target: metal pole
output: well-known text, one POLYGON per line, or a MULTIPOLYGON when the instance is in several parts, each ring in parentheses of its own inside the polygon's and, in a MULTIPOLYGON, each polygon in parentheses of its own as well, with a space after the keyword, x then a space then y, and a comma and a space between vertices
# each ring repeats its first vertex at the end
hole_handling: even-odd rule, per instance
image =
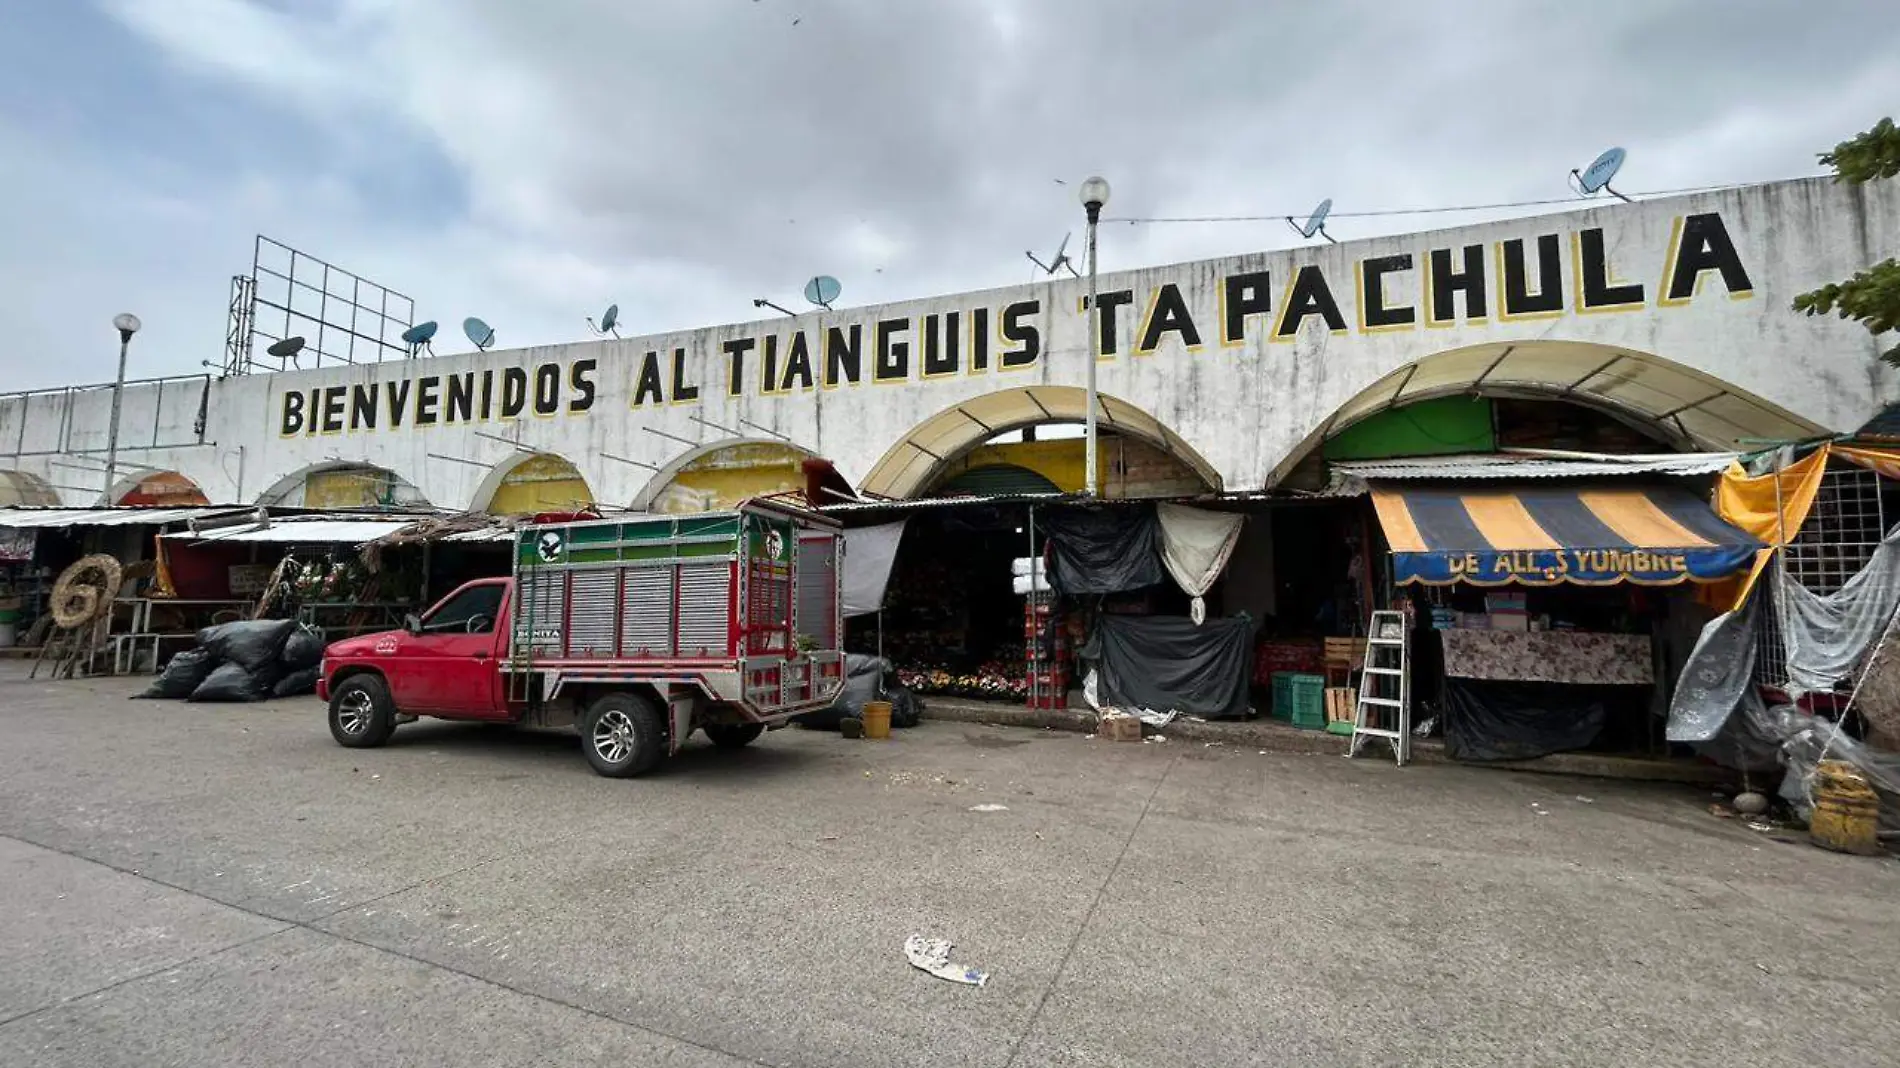
POLYGON ((1090 497, 1098 496, 1097 445, 1097 363, 1100 347, 1100 317, 1097 305, 1097 227, 1100 211, 1100 204, 1085 205, 1087 212, 1086 249, 1088 260, 1088 301, 1089 341, 1086 365, 1085 468, 1085 494, 1090 497))
POLYGON ((116 380, 113 389, 104 482, 104 492, 107 507, 115 503, 111 498, 115 483, 116 455, 121 414, 122 396, 132 331, 120 328, 121 343, 116 380))

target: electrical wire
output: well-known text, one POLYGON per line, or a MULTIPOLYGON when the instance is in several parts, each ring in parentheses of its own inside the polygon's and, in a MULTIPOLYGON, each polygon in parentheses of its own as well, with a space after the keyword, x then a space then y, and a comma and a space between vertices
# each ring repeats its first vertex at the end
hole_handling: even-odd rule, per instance
MULTIPOLYGON (((1385 217, 1427 215, 1587 203, 1593 198, 1570 196, 1468 205, 1330 212, 1327 219, 1385 217)), ((1302 211, 1259 215, 1225 215, 1158 217, 1122 217, 1104 218, 1101 222, 1133 225, 1179 223, 1235 223, 1280 222, 1308 214, 1302 211)), ((1721 184, 1626 193, 1631 198, 1683 195, 1719 191, 1766 183, 1750 182, 1721 184)))

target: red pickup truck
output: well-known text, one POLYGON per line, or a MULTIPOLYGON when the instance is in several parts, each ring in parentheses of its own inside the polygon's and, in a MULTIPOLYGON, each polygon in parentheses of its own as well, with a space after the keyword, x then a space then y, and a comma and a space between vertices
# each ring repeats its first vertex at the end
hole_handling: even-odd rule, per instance
POLYGON ((839 527, 822 516, 768 500, 754 500, 729 513, 536 522, 515 533, 513 577, 478 580, 458 588, 404 628, 336 642, 326 649, 319 686, 335 741, 352 748, 383 745, 398 725, 420 717, 578 727, 588 762, 601 775, 623 777, 648 771, 699 728, 719 747, 741 747, 800 713, 829 705, 843 684, 839 527))

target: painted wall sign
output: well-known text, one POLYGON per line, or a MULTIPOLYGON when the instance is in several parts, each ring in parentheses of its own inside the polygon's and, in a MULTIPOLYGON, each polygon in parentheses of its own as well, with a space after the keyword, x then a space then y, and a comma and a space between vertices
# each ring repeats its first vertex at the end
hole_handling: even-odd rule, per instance
MULTIPOLYGON (((1046 307, 1046 297, 1016 294, 989 303, 978 293, 960 308, 954 299, 923 304, 817 315, 733 331, 703 330, 686 336, 688 344, 642 350, 635 358, 605 367, 597 356, 455 371, 429 370, 427 362, 404 363, 402 376, 281 391, 274 406, 279 437, 392 433, 430 427, 503 423, 523 419, 586 419, 598 414, 698 404, 710 396, 769 398, 850 387, 908 385, 1029 370, 1045 359, 1049 318, 1061 314, 1086 323, 1086 306, 1046 307)), ((1097 299, 1102 358, 1184 357, 1246 347, 1250 341, 1291 342, 1306 332, 1377 334, 1435 327, 1681 307, 1716 288, 1734 300, 1753 296, 1754 281, 1719 211, 1675 216, 1665 249, 1623 249, 1603 226, 1538 232, 1496 240, 1364 257, 1339 266, 1337 257, 1294 263, 1290 270, 1230 270, 1212 286, 1196 285, 1195 264, 1147 272, 1151 286, 1102 290, 1097 299)))

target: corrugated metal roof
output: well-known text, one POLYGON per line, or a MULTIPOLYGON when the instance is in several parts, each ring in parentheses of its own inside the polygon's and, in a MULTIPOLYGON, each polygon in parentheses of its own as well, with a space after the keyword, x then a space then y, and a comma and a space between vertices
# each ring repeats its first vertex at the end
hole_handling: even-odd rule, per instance
POLYGON ((253 509, 228 507, 201 506, 176 508, 147 507, 85 508, 74 509, 22 507, 0 508, 0 526, 24 529, 82 526, 162 525, 217 515, 241 514, 253 509))
POLYGON ((1737 454, 1724 452, 1596 458, 1567 457, 1534 457, 1505 454, 1456 455, 1338 463, 1330 465, 1335 475, 1364 480, 1447 480, 1606 477, 1638 475, 1694 476, 1720 473, 1736 460, 1737 454))
POLYGON ((164 537, 204 542, 348 545, 360 545, 399 531, 416 522, 411 517, 398 519, 351 516, 347 517, 295 518, 278 518, 267 524, 249 524, 195 532, 174 532, 164 537))
POLYGON ((823 506, 818 510, 824 514, 844 514, 892 511, 905 511, 1006 503, 1047 503, 1072 499, 1081 500, 1079 496, 1056 493, 1042 494, 1002 494, 920 498, 901 500, 873 500, 823 506))

